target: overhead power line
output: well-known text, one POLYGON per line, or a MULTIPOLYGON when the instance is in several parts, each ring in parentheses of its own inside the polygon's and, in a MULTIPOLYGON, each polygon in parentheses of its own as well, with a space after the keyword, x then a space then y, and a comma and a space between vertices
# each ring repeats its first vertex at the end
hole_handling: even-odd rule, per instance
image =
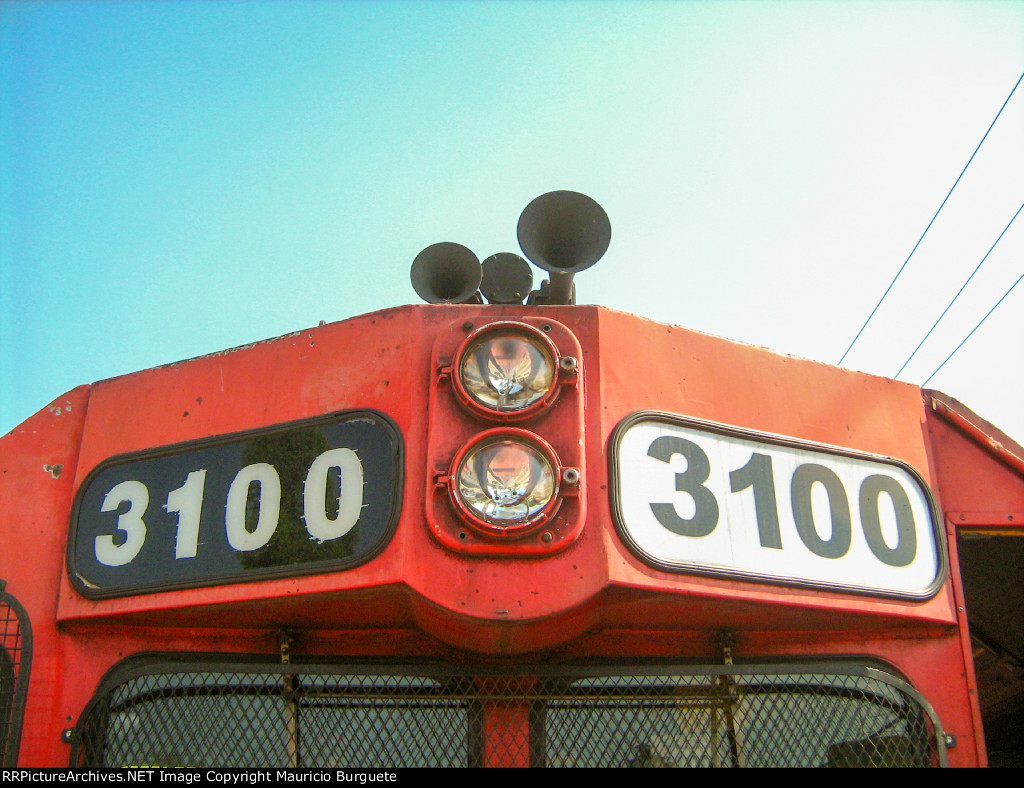
POLYGON ((1024 279, 1023 273, 1015 282, 971 331, 921 385, 922 389, 932 379, 953 356, 970 338, 1020 282, 1024 279))
POLYGON ((978 144, 968 161, 964 166, 956 180, 904 262, 901 266, 842 356, 837 363, 842 363, 876 313, 907 265, 944 206, 960 181, 1012 96, 1024 78, 1024 73, 1022 73, 978 144))
POLYGON ((903 371, 950 309, 982 266, 1018 216, 1024 208, 1023 202, 1014 215, 978 264, 937 319, 900 368, 894 377, 898 378, 903 371))

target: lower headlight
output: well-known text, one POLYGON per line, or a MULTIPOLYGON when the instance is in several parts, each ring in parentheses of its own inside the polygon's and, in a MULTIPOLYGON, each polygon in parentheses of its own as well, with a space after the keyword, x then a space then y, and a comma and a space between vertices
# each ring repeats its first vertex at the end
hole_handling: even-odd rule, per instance
POLYGON ((471 524, 479 526, 489 533, 503 535, 517 535, 531 530, 549 519, 558 506, 560 468, 552 448, 536 435, 525 431, 505 429, 488 432, 464 448, 456 459, 451 479, 451 494, 456 506, 471 524))

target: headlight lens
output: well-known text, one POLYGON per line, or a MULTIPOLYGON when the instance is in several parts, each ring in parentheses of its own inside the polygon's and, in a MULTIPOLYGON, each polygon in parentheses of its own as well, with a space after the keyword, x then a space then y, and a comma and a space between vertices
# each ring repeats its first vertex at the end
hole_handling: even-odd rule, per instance
POLYGON ((552 395, 557 375, 555 354, 542 337, 533 336, 523 329, 504 327, 481 334, 465 348, 460 357, 458 375, 462 388, 468 397, 484 409, 500 414, 511 414, 529 409, 552 395))
POLYGON ((482 441, 466 451, 456 470, 455 479, 455 492, 469 514, 487 524, 501 528, 507 528, 530 523, 542 517, 555 502, 558 491, 558 472, 556 462, 538 445, 512 437, 498 437, 482 441))

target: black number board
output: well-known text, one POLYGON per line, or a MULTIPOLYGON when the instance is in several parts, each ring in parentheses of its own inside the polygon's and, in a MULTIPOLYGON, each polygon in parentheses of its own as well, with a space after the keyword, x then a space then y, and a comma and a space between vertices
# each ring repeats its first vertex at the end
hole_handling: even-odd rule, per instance
POLYGON ((357 566, 376 556, 391 539, 397 523, 402 497, 402 441, 398 429, 389 418, 372 411, 352 411, 321 418, 115 457, 99 465, 81 485, 73 507, 67 559, 70 577, 75 588, 90 599, 268 578, 337 571, 357 566))

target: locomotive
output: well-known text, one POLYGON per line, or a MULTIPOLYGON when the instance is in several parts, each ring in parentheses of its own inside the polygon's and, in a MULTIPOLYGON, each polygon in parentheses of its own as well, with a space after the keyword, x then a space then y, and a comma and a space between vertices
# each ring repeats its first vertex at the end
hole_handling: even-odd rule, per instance
POLYGON ((0 439, 0 749, 4 766, 427 767, 946 766, 1021 765, 1024 698, 1024 449, 954 399, 913 385, 813 362, 602 307, 576 304, 574 276, 599 261, 610 243, 611 222, 595 201, 575 192, 551 192, 529 203, 517 226, 522 252, 549 276, 535 291, 527 260, 506 252, 483 260, 456 242, 435 243, 413 260, 412 286, 427 303, 391 308, 226 351, 76 387, 0 439))

